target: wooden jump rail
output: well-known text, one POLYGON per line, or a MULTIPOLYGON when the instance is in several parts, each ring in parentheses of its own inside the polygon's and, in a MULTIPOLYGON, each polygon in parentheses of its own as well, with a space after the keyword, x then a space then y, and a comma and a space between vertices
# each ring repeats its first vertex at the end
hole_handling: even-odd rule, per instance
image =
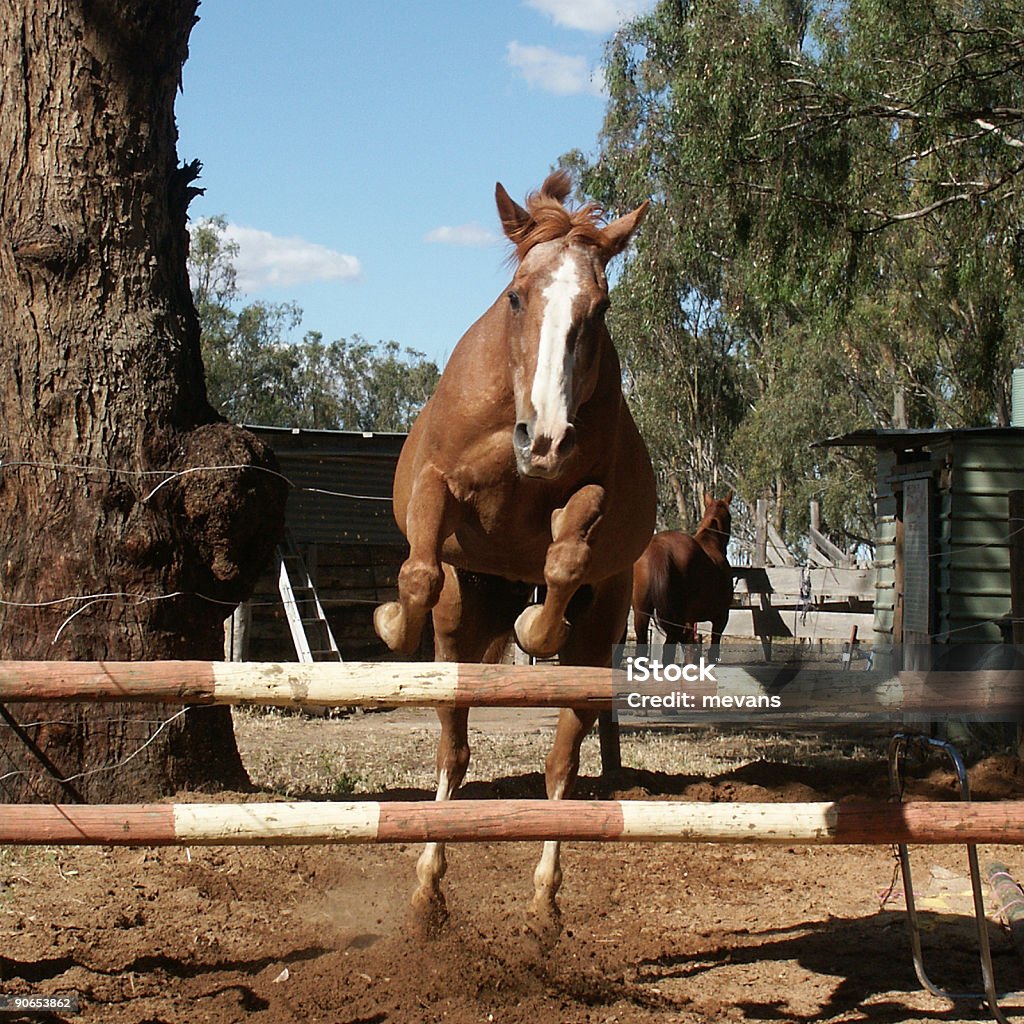
MULTIPOLYGON (((456 800, 383 802, 101 805, 11 805, 0 817, 0 845, 196 846, 525 841, 655 842, 832 845, 962 844, 1024 844, 1024 801, 873 804, 839 803, 702 803, 663 801, 456 800)), ((423 706, 591 707, 605 711, 628 685, 622 673, 590 668, 378 663, 286 664, 174 662, 0 662, 0 701, 141 701, 196 704, 423 706)), ((938 700, 955 707, 962 678, 926 674, 836 673, 793 670, 791 675, 721 666, 712 691, 718 695, 743 695, 798 691, 804 708, 855 719, 858 713, 933 708, 938 700)), ((987 708, 1020 714, 1018 673, 973 673, 971 710, 978 711, 980 689, 987 708)), ((998 1012, 987 946, 982 945, 988 1004, 998 1012)))
POLYGON ((821 803, 704 803, 657 801, 458 800, 454 801, 303 803, 96 805, 18 805, 0 816, 0 844, 24 845, 199 846, 523 841, 559 839, 567 841, 870 845, 898 843, 931 844, 967 843, 1024 844, 1024 801, 992 803, 951 802, 892 804, 821 803))
POLYGON ((417 662, 276 663, 172 661, 128 662, 62 662, 0 661, 0 703, 32 701, 138 701, 174 703, 285 706, 469 706, 546 707, 593 705, 603 710, 613 705, 613 674, 610 669, 417 662))
MULTIPOLYGON (((834 844, 949 843, 1024 843, 1024 802, 873 804, 724 804, 629 801, 462 800, 442 802, 96 805, 17 805, 17 812, 0 815, 0 844, 212 845, 563 840, 834 844)), ((624 673, 598 668, 417 663, 39 662, 0 662, 0 703, 35 701, 140 701, 197 704, 255 705, 589 707, 601 710, 611 707, 615 695, 629 689, 624 673)), ((785 694, 796 694, 802 708, 849 716, 906 707, 908 698, 927 689, 929 708, 944 689, 955 695, 963 677, 915 673, 885 674, 794 670, 785 681, 785 694)), ((711 692, 739 695, 765 692, 766 685, 779 685, 779 669, 720 666, 711 692)), ((1010 672, 972 673, 972 691, 986 690, 990 707, 1005 708, 1020 690, 1005 684, 1010 672)))
MULTIPOLYGON (((323 663, 245 663, 178 661, 126 662, 0 661, 0 703, 35 701, 141 701, 205 705, 328 706, 588 707, 601 711, 611 709, 616 695, 640 688, 621 671, 588 667, 369 662, 323 663)), ((779 711, 757 712, 757 716, 822 716, 849 722, 863 716, 900 715, 910 712, 985 713, 991 718, 1020 719, 1024 689, 1024 673, 1019 671, 943 672, 847 672, 771 665, 748 667, 716 665, 716 682, 692 687, 693 693, 735 697, 781 694, 779 711)))

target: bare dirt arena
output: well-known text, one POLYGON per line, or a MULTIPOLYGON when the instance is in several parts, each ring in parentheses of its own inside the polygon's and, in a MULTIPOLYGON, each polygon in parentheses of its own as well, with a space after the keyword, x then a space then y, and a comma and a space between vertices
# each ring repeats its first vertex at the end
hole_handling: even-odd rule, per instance
MULTIPOLYGON (((449 846, 447 933, 421 942, 410 927, 407 910, 417 847, 163 848, 0 848, 0 977, 5 995, 78 992, 82 1012, 56 1020, 134 1024, 162 1022, 380 1024, 445 1021, 453 1024, 578 1022, 831 1021, 907 1022, 991 1019, 977 1003, 952 1004, 923 992, 914 977, 895 857, 889 848, 576 843, 564 846, 563 933, 554 948, 543 953, 523 923, 538 844, 449 846)), ((885 736, 820 737, 745 732, 643 730, 623 737, 624 772, 600 782, 596 739, 586 741, 580 796, 730 801, 804 801, 886 796, 885 736)), ((221 798, 431 798, 436 725, 431 713, 405 710, 324 721, 283 715, 236 714, 239 743, 258 793, 221 798)), ((936 982, 956 990, 976 990, 980 984, 962 847, 920 847, 912 852, 928 969, 936 982)), ((540 796, 550 713, 477 711, 470 720, 474 757, 465 796, 540 796)), ((1012 761, 990 757, 972 772, 978 798, 1021 798, 1024 780, 1012 761)), ((994 920, 990 927, 999 986, 1024 989, 1024 970, 1006 929, 994 920)), ((915 772, 914 790, 922 798, 957 798, 947 767, 938 761, 915 772)), ((980 859, 999 858, 1024 879, 1024 847, 982 848, 980 859)))

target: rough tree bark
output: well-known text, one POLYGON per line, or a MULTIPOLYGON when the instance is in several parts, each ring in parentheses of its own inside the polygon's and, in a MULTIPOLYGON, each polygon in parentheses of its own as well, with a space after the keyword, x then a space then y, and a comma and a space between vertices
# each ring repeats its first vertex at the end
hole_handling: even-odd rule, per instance
MULTIPOLYGON (((195 315, 186 270, 186 211, 198 165, 178 166, 173 104, 198 3, 194 0, 9 0, 0 7, 0 414, 4 430, 0 447, 0 658, 101 659, 221 658, 221 622, 248 592, 281 531, 285 494, 269 451, 252 436, 221 421, 207 402, 195 315)), ((177 719, 125 766, 77 779, 74 789, 88 801, 141 799, 185 787, 242 786, 246 781, 226 709, 196 708, 177 719)), ((29 732, 60 773, 69 775, 116 762, 142 745, 179 708, 126 706, 8 706, 29 732)), ((65 789, 50 782, 9 727, 0 722, 0 800, 69 799, 65 789)))

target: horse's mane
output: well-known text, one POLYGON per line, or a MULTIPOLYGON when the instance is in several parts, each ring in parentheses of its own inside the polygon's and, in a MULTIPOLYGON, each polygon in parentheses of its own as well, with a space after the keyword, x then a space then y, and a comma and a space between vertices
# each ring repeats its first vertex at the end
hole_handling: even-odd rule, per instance
POLYGON ((564 237, 597 246, 601 244, 601 222, 604 212, 597 204, 588 203, 574 210, 566 209, 564 201, 571 191, 572 184, 570 175, 564 169, 554 172, 547 177, 539 190, 530 194, 526 200, 526 208, 532 219, 508 234, 515 247, 514 258, 520 262, 533 247, 541 243, 564 237))

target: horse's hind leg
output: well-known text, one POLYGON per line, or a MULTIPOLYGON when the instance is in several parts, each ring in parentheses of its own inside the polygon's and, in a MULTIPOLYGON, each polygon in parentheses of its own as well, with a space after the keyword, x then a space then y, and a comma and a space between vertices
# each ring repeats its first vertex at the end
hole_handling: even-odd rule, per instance
POLYGON ((648 560, 646 554, 635 563, 632 572, 632 598, 633 624, 636 646, 639 652, 648 646, 650 626, 654 611, 649 592, 649 573, 648 560))
MULTIPOLYGON (((452 799, 465 777, 470 757, 468 738, 468 708, 448 709, 438 707, 437 712, 442 727, 437 756, 437 789, 435 799, 439 801, 452 799)), ((447 918, 447 909, 440 883, 447 869, 444 843, 427 843, 418 859, 416 871, 419 884, 412 897, 412 905, 422 925, 430 932, 438 931, 447 918)))
MULTIPOLYGON (((545 775, 547 797, 552 800, 568 798, 577 780, 581 745, 597 718, 597 713, 581 709, 564 709, 560 712, 554 743, 546 760, 545 775)), ((560 931, 560 912, 555 898, 563 880, 560 862, 560 841, 546 841, 533 877, 534 895, 529 906, 533 930, 542 938, 548 940, 554 939, 560 931)))
POLYGON ((632 601, 633 623, 637 653, 645 652, 649 644, 650 630, 653 614, 653 608, 649 607, 649 600, 646 594, 634 585, 632 601))
MULTIPOLYGON (((592 533, 600 521, 605 504, 605 490, 597 484, 584 486, 573 494, 565 506, 554 511, 551 518, 552 538, 545 560, 544 575, 547 590, 543 605, 531 605, 520 614, 515 623, 515 633, 518 643, 527 654, 542 658, 552 657, 560 651, 569 634, 569 625, 565 618, 565 612, 573 595, 579 587, 590 561, 592 533)), ((620 633, 612 642, 620 639, 620 633)))
MULTIPOLYGON (((507 645, 514 608, 496 581, 472 581, 459 575, 451 566, 445 565, 443 591, 433 613, 435 632, 435 656, 437 660, 495 663, 499 661, 507 645)), ((468 737, 468 708, 439 708, 437 712, 441 728, 437 759, 437 782, 436 801, 447 800, 455 796, 464 779, 470 760, 468 737)), ((428 933, 436 932, 447 920, 447 908, 440 884, 447 868, 444 843, 426 843, 417 864, 418 886, 412 897, 412 904, 421 924, 428 933)))
POLYGON ((721 638, 726 628, 728 621, 728 609, 725 616, 711 622, 711 638, 708 657, 710 661, 717 663, 720 657, 720 650, 721 638))
POLYGON ((650 626, 652 617, 650 613, 638 605, 634 605, 633 612, 633 620, 637 654, 645 653, 649 642, 650 626))
MULTIPOLYGON (((560 656, 561 664, 611 666, 613 647, 619 640, 629 610, 631 570, 626 571, 596 586, 593 601, 582 618, 574 624, 570 638, 560 656)), ((597 719, 597 712, 584 709, 563 709, 560 714, 554 743, 547 758, 545 777, 548 798, 554 800, 568 798, 577 782, 581 743, 597 719)), ((547 841, 534 874, 534 894, 530 907, 534 930, 544 939, 549 940, 558 935, 560 915, 555 899, 562 880, 559 841, 547 841)))
POLYGON ((381 605, 374 612, 373 621, 377 633, 392 651, 407 655, 413 653, 418 645, 426 617, 439 599, 444 580, 440 559, 441 546, 452 529, 454 502, 443 475, 431 466, 421 471, 413 488, 406 515, 406 531, 410 546, 410 553, 400 570, 398 580, 399 600, 381 605))

